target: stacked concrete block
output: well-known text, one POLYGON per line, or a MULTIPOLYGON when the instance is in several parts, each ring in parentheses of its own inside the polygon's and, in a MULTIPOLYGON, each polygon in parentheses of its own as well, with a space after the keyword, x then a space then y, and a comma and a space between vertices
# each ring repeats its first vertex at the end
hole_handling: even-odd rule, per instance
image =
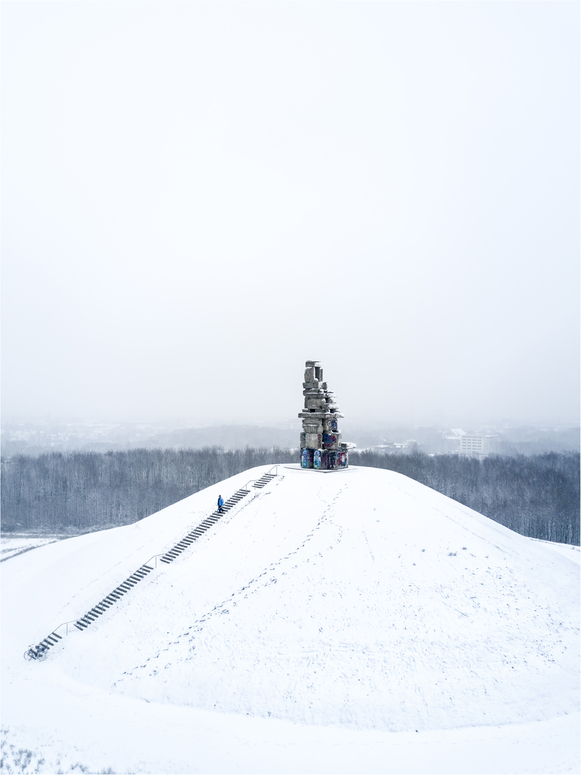
POLYGON ((336 404, 332 392, 328 390, 327 384, 323 379, 323 369, 318 361, 306 361, 303 386, 304 410, 297 415, 303 420, 303 430, 300 436, 301 467, 323 470, 348 467, 348 445, 341 441, 341 434, 338 427, 338 419, 342 417, 336 404))

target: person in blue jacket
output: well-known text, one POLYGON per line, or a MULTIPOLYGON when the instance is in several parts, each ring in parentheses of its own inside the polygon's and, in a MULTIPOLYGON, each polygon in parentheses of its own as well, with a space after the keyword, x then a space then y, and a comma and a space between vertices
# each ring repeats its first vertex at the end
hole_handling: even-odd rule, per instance
POLYGON ((221 495, 220 496, 219 494, 217 503, 218 507, 218 511, 221 513, 223 513, 223 506, 224 502, 221 495))

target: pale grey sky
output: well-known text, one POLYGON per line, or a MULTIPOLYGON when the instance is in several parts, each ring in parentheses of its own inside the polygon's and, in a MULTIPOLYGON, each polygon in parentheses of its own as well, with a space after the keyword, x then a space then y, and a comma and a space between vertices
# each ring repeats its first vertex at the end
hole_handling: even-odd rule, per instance
POLYGON ((343 412, 351 418, 455 422, 473 419, 568 422, 579 418, 579 3, 566 2, 8 2, 2 2, 2 396, 4 417, 18 415, 240 422, 286 420, 301 410, 303 361, 320 359, 343 412))

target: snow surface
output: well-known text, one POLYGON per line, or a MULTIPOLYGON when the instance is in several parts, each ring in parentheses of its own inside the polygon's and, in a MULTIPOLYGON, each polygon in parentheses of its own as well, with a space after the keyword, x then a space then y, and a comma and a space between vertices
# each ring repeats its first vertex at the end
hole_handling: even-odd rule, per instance
POLYGON ((226 498, 269 469, 263 465, 219 483, 135 524, 43 546, 2 563, 2 711, 4 771, 74 772, 77 763, 92 772, 173 773, 223 772, 534 773, 579 772, 579 550, 527 539, 402 475, 383 470, 357 467, 326 473, 282 466, 270 486, 253 492, 171 565, 161 565, 85 632, 74 631, 41 662, 25 662, 23 652, 64 622, 80 617, 148 559, 170 548, 213 510, 219 492, 226 498))
POLYGON ((51 537, 37 536, 33 537, 29 536, 9 536, 3 535, 1 540, 0 557, 1 562, 16 555, 53 542, 62 538, 62 536, 56 537, 51 537))

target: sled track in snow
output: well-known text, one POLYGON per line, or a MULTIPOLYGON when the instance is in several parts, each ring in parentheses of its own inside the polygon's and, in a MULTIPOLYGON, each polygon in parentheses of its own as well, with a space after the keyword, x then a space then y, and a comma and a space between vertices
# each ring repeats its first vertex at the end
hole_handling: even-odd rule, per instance
MULTIPOLYGON (((185 550, 216 523, 232 508, 244 499, 251 491, 250 482, 242 488, 238 490, 223 504, 222 509, 215 511, 166 553, 154 556, 126 579, 82 617, 75 621, 61 624, 43 640, 35 646, 31 646, 24 654, 26 660, 39 660, 45 658, 49 649, 59 643, 63 639, 62 630, 66 635, 75 628, 81 632, 86 629, 150 573, 157 565, 157 558, 165 564, 170 564, 185 550)), ((252 484, 253 489, 262 489, 274 479, 277 475, 270 470, 252 484)))

